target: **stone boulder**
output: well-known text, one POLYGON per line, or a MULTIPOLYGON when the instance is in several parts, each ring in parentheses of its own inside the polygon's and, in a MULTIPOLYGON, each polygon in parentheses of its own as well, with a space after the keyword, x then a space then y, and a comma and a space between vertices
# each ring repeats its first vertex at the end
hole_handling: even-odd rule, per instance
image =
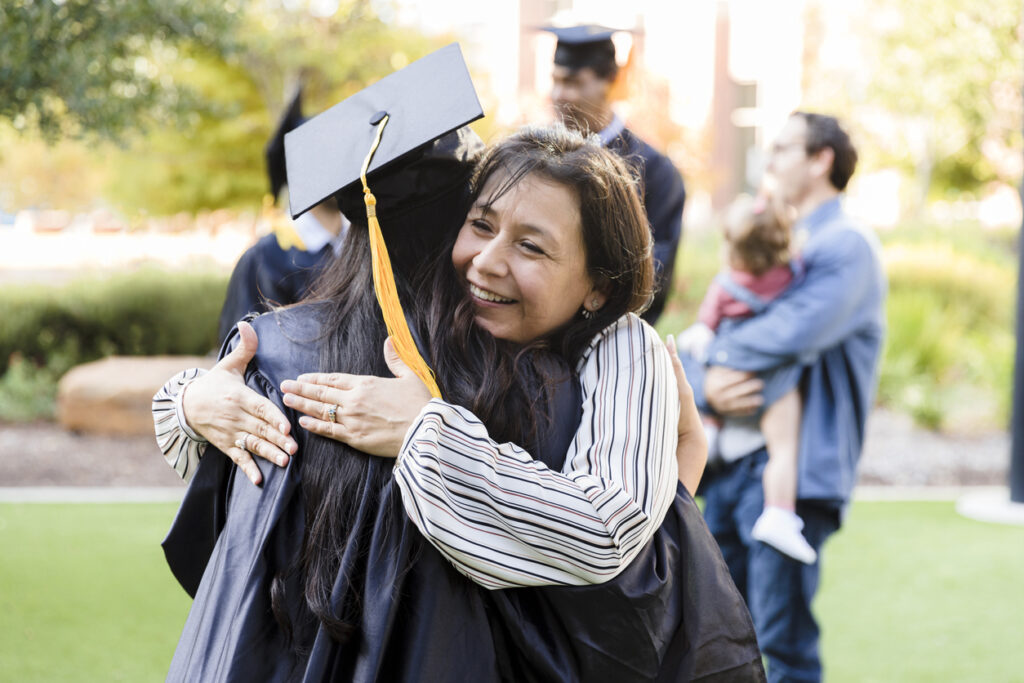
POLYGON ((59 380, 57 396, 57 419, 65 429, 96 434, 135 435, 152 435, 154 430, 151 412, 152 397, 169 378, 184 369, 192 367, 211 368, 215 362, 214 358, 192 356, 119 357, 115 356, 74 367, 59 380))

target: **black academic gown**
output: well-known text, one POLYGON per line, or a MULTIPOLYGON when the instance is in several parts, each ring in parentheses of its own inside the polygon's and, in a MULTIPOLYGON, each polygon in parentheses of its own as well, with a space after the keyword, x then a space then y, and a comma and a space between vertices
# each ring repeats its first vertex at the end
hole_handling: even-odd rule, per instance
POLYGON ((627 128, 606 146, 631 163, 639 171, 643 185, 643 199, 654 242, 654 255, 656 270, 656 288, 654 300, 642 318, 653 326, 661 313, 672 286, 676 257, 682 232, 682 217, 686 194, 682 178, 670 159, 656 150, 627 128))
MULTIPOLYGON (((635 681, 764 680, 750 617, 695 504, 681 487, 662 527, 636 560, 617 578, 600 586, 532 588, 486 591, 456 572, 401 513, 397 529, 382 526, 391 506, 401 505, 398 487, 389 479, 378 500, 368 496, 359 509, 374 531, 369 543, 360 634, 343 647, 319 630, 307 657, 299 658, 289 649, 269 609, 269 580, 296 556, 302 543, 304 513, 299 492, 303 430, 295 430, 300 450, 285 469, 262 464, 263 487, 254 487, 222 454, 210 452, 203 458, 163 547, 177 579, 195 598, 169 671, 168 680, 445 681, 635 681), (413 557, 409 571, 399 571, 413 557)), ((293 419, 280 401, 279 382, 316 366, 316 345, 303 342, 317 337, 317 305, 277 311, 253 321, 261 344, 246 377, 248 385, 272 399, 293 419)), ((539 457, 559 470, 582 413, 578 382, 560 384, 554 399, 552 428, 542 436, 539 457)), ((335 590, 340 595, 345 581, 345 559, 335 590)), ((373 458, 373 466, 392 467, 393 460, 373 458)))
POLYGON ((307 251, 293 245, 286 249, 282 247, 276 232, 264 236, 243 253, 232 272, 218 324, 218 340, 223 341, 237 321, 250 312, 264 312, 269 310, 271 305, 282 306, 295 303, 305 296, 315 278, 333 255, 332 248, 328 245, 315 252, 307 251))

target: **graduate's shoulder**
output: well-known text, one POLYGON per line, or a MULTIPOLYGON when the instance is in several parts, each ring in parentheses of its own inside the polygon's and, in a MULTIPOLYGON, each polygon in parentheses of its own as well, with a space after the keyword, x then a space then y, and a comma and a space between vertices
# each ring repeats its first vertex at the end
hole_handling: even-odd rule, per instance
POLYGON ((293 305, 275 309, 252 319, 252 324, 259 340, 256 361, 259 371, 276 383, 282 379, 294 378, 298 373, 318 371, 319 351, 324 335, 324 325, 330 304, 326 302, 312 302, 293 305))

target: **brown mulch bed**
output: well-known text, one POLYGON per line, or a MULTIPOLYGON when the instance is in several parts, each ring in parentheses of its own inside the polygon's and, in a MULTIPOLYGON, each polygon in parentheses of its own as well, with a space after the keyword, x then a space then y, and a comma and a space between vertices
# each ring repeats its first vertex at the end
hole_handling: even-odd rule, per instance
MULTIPOLYGON (((0 423, 0 486, 182 486, 181 481, 164 461, 152 435, 125 437, 78 434, 66 431, 53 422, 0 423)), ((967 436, 937 434, 915 427, 907 417, 877 409, 869 422, 869 432, 860 469, 860 483, 868 485, 929 486, 1004 485, 1008 482, 1009 458, 1009 435, 1004 432, 967 436)))
POLYGON ((51 422, 0 424, 0 486, 183 486, 181 480, 165 462, 153 436, 103 436, 70 432, 51 422))

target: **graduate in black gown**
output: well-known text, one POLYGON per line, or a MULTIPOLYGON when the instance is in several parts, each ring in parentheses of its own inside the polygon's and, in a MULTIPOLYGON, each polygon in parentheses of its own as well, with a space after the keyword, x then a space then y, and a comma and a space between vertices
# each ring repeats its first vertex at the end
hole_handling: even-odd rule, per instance
POLYGON ((612 108, 612 91, 619 73, 614 43, 611 38, 618 31, 603 26, 581 25, 569 27, 545 27, 558 38, 554 57, 552 101, 562 121, 566 126, 599 135, 604 145, 626 159, 640 175, 644 205, 654 241, 654 255, 657 277, 654 300, 642 317, 653 326, 663 310, 672 286, 677 252, 682 234, 682 220, 686 194, 683 180, 672 161, 630 130, 612 108))
MULTIPOLYGON (((694 504, 682 487, 658 536, 618 578, 600 586, 486 592, 454 571, 421 537, 405 516, 390 471, 393 463, 296 431, 300 454, 285 469, 265 468, 262 488, 253 487, 223 455, 206 453, 164 546, 170 563, 180 581, 196 598, 171 668, 171 680, 692 680, 734 676, 740 668, 756 680, 759 659, 746 613, 694 504)), ((440 349, 429 349, 430 319, 424 319, 426 283, 444 287, 427 255, 447 256, 452 230, 462 222, 469 167, 476 150, 472 134, 462 129, 400 158, 399 163, 370 176, 395 271, 395 281, 404 299, 423 304, 407 311, 414 333, 437 368, 440 349)), ((245 378, 249 386, 284 408, 277 389, 281 381, 330 360, 332 370, 387 375, 380 352, 386 332, 375 307, 367 233, 357 225, 350 235, 334 288, 343 295, 261 316, 255 323, 261 347, 245 378)), ((578 386, 555 355, 538 354, 514 361, 499 357, 484 364, 490 379, 515 376, 504 396, 505 425, 499 409, 491 431, 528 445, 549 466, 559 468, 580 417, 578 386), (533 439, 513 417, 538 404, 553 420, 538 420, 533 439)), ((472 404, 474 363, 491 359, 462 359, 468 377, 438 372, 447 398, 472 404)), ((495 346, 481 339, 468 342, 484 350, 495 346)), ((342 193, 343 210, 353 205, 351 193, 342 193)))
MULTIPOLYGON (((282 306, 298 302, 308 294, 312 283, 330 261, 338 255, 346 222, 332 197, 295 221, 277 221, 270 233, 262 237, 242 254, 232 271, 218 324, 218 339, 223 341, 237 321, 250 312, 265 312, 273 306, 282 306)), ((302 91, 300 87, 293 96, 265 150, 272 201, 277 201, 283 189, 288 185, 285 166, 284 135, 305 122, 301 108, 302 91)))

